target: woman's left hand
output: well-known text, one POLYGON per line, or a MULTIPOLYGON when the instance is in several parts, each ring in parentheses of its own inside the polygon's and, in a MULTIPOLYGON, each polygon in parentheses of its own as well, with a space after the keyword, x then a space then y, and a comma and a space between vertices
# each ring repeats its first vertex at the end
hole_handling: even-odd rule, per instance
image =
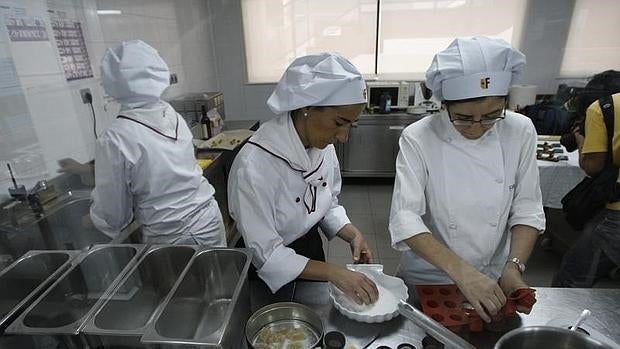
POLYGON ((359 232, 350 242, 351 249, 354 263, 359 264, 366 264, 373 263, 373 255, 372 251, 369 246, 367 241, 364 236, 359 232))
MULTIPOLYGON (((529 287, 525 282, 522 277, 521 273, 512 263, 508 263, 504 269, 501 277, 499 281, 500 286, 504 294, 508 297, 515 291, 522 288, 527 288, 529 287)), ((532 308, 522 308, 517 305, 517 311, 522 312, 529 312, 532 308)))
POLYGON ((503 270, 502 275, 499 281, 501 289, 507 297, 512 293, 518 289, 523 288, 528 288, 528 285, 524 281, 521 273, 513 263, 507 263, 503 270))

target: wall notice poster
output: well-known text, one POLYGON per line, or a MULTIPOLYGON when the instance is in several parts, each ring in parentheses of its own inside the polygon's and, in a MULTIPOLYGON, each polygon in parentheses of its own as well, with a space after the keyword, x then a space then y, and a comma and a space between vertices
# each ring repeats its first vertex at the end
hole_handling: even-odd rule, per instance
POLYGON ((67 81, 69 81, 93 77, 93 73, 90 62, 87 50, 81 25, 79 21, 52 18, 52 28, 59 52, 61 61, 67 81))
POLYGON ((6 16, 5 21, 10 40, 13 42, 28 41, 48 41, 48 36, 44 21, 39 17, 23 16, 25 17, 6 16))

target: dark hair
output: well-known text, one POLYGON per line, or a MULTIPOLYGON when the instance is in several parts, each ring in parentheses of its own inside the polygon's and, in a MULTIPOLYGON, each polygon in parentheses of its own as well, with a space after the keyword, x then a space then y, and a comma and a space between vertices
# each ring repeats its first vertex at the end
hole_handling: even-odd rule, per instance
POLYGON ((444 100, 443 103, 447 105, 447 106, 456 104, 472 102, 477 102, 485 100, 486 98, 493 97, 500 97, 506 99, 508 95, 500 95, 498 96, 485 96, 472 98, 457 100, 444 100))
POLYGON ((290 111, 290 114, 293 115, 301 114, 301 110, 305 108, 312 108, 322 111, 331 106, 308 106, 304 107, 296 109, 290 111))
POLYGON ((575 92, 574 101, 570 102, 575 110, 577 116, 584 116, 588 107, 593 103, 602 97, 620 92, 620 71, 608 70, 594 75, 586 85, 584 89, 575 92))
POLYGON ((337 106, 307 106, 307 108, 311 108, 321 111, 325 111, 323 110, 330 108, 335 107, 337 106))
POLYGON ((612 94, 620 92, 620 71, 608 70, 597 74, 593 76, 591 80, 587 83, 586 88, 592 89, 607 90, 612 94))
MULTIPOLYGON (((315 109, 319 111, 323 111, 330 108, 336 108, 345 106, 347 105, 328 105, 324 106, 308 106, 296 109, 291 111, 291 114, 296 114, 300 112, 302 108, 311 108, 315 109)), ((357 103, 355 104, 350 104, 353 105, 365 105, 365 103, 357 103)))

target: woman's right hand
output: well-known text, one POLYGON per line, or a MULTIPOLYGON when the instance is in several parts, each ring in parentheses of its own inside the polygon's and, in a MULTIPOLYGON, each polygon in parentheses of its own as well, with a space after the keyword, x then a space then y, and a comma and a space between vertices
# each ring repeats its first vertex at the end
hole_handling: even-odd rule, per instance
POLYGON ((472 267, 463 273, 457 282, 457 285, 462 293, 483 320, 488 323, 491 322, 491 316, 497 315, 506 302, 506 298, 498 283, 487 276, 478 271, 472 267))
POLYGON ((372 304, 376 302, 379 296, 377 286, 372 280, 362 273, 351 271, 345 268, 338 266, 334 266, 333 270, 330 274, 329 281, 332 283, 347 295, 351 299, 358 304, 372 304))
POLYGON ((80 174, 85 174, 91 172, 94 166, 90 164, 82 164, 71 158, 64 158, 57 161, 60 168, 56 171, 59 173, 80 174))

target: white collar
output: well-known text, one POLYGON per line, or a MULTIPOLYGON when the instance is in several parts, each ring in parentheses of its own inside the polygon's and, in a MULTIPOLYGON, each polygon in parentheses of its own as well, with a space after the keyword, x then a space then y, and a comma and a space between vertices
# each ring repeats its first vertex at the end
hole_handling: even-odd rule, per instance
POLYGON ((176 140, 178 137, 179 117, 175 110, 167 103, 163 101, 156 102, 157 103, 142 107, 133 109, 127 109, 119 111, 119 118, 129 119, 142 125, 166 137, 176 140))

